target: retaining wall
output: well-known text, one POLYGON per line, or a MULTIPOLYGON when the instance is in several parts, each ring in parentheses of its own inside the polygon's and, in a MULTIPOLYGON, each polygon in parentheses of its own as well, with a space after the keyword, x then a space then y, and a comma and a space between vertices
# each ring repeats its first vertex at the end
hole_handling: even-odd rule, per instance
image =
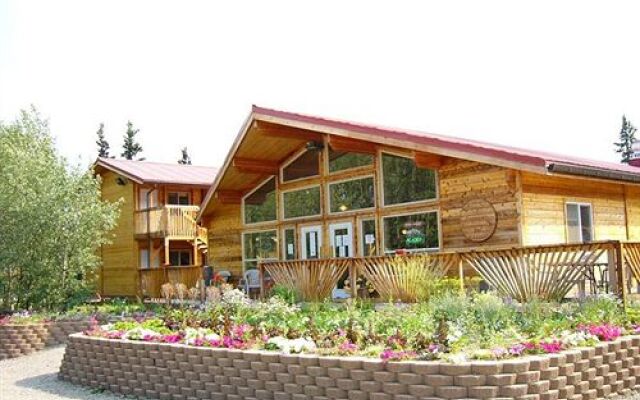
POLYGON ((60 378, 77 384, 106 389, 116 393, 152 398, 179 400, 203 399, 224 400, 318 400, 339 399, 362 400, 495 399, 539 399, 544 400, 567 399, 599 399, 640 389, 640 376, 640 336, 627 337, 590 348, 570 350, 558 354, 499 361, 482 361, 459 364, 421 361, 393 362, 386 363, 376 359, 306 355, 289 355, 263 351, 244 351, 94 338, 76 334, 70 337, 60 372, 60 378))
POLYGON ((90 325, 89 320, 61 320, 57 321, 23 324, 8 324, 0 325, 0 360, 19 356, 29 354, 47 347, 66 343, 70 334, 86 330, 90 325))

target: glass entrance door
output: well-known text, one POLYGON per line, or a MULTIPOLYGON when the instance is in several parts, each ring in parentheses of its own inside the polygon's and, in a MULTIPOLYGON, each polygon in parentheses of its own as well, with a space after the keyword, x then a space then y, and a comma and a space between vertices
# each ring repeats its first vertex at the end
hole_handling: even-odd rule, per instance
MULTIPOLYGON (((354 253, 353 242, 353 226, 349 221, 344 223, 331 224, 329 227, 332 253, 333 258, 346 258, 353 257, 354 253)), ((348 273, 346 273, 338 282, 337 286, 333 292, 333 298, 341 299, 350 297, 349 293, 344 288, 344 282, 348 277, 348 273)))
POLYGON ((307 226, 301 228, 301 259, 316 259, 320 258, 320 255, 322 243, 322 226, 307 226))

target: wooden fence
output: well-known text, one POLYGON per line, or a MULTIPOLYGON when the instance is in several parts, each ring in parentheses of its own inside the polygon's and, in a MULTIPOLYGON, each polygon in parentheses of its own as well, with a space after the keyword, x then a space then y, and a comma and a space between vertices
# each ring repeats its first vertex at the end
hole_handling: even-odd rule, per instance
POLYGON ((143 268, 138 270, 139 272, 141 288, 141 293, 143 297, 157 298, 161 297, 161 286, 166 283, 183 283, 189 288, 195 287, 198 281, 202 279, 202 266, 166 266, 157 268, 143 268))
MULTIPOLYGON (((559 300, 571 294, 583 296, 589 293, 613 293, 619 295, 626 303, 631 286, 640 282, 640 242, 601 241, 582 244, 568 244, 533 246, 491 250, 430 253, 429 269, 435 265, 445 274, 459 277, 462 283, 465 276, 465 270, 479 276, 489 285, 504 295, 519 301, 528 301, 534 299, 559 300)), ((263 286, 267 273, 273 283, 289 287, 299 292, 305 300, 328 298, 340 278, 346 273, 351 284, 351 297, 357 296, 355 281, 363 274, 374 286, 378 292, 383 292, 384 277, 389 282, 397 277, 390 267, 396 257, 415 257, 415 255, 398 256, 262 262, 258 265, 263 286)))

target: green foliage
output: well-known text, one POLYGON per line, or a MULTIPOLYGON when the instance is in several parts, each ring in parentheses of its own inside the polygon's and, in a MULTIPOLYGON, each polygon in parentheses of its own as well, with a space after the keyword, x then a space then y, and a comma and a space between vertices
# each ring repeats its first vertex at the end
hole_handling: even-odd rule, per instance
POLYGON ((576 322, 587 324, 604 322, 605 323, 618 324, 622 322, 625 316, 620 301, 612 296, 599 296, 597 297, 591 297, 586 299, 579 304, 576 314, 576 322))
POLYGON ((121 156, 128 160, 133 160, 143 149, 141 145, 136 141, 136 136, 140 129, 134 129, 132 121, 127 121, 127 130, 124 136, 123 149, 121 156))
POLYGON ((298 301, 296 291, 288 287, 280 285, 275 285, 271 290, 271 297, 277 297, 289 304, 294 304, 298 301))
POLYGON ((621 129, 619 133, 619 142, 614 142, 615 151, 621 155, 621 163, 628 163, 633 155, 633 151, 632 146, 635 140, 635 134, 637 131, 637 129, 623 114, 622 119, 622 124, 621 129))
POLYGON ((116 225, 119 205, 101 201, 100 182, 91 171, 68 164, 66 160, 57 155, 47 122, 41 119, 36 110, 22 111, 16 122, 0 123, 0 211, 0 309, 55 309, 76 304, 89 295, 96 280, 100 261, 98 253, 100 246, 109 242, 108 232, 116 225))

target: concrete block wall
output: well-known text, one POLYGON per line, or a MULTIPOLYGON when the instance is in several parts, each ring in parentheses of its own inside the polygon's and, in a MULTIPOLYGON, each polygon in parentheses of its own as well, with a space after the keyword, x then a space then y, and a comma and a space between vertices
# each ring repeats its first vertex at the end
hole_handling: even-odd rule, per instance
POLYGON ((501 361, 477 361, 461 364, 422 361, 390 362, 367 358, 280 354, 275 352, 230 350, 94 338, 77 334, 70 337, 60 372, 60 378, 77 384, 109 390, 116 393, 157 399, 176 400, 210 399, 217 400, 324 400, 334 399, 367 400, 491 399, 562 400, 601 399, 639 389, 640 377, 640 336, 627 337, 591 348, 571 350, 556 354, 501 361))
POLYGON ((70 334, 81 332, 89 328, 90 324, 87 318, 86 320, 66 320, 25 324, 8 324, 0 325, 0 360, 29 354, 47 347, 66 343, 70 334))

